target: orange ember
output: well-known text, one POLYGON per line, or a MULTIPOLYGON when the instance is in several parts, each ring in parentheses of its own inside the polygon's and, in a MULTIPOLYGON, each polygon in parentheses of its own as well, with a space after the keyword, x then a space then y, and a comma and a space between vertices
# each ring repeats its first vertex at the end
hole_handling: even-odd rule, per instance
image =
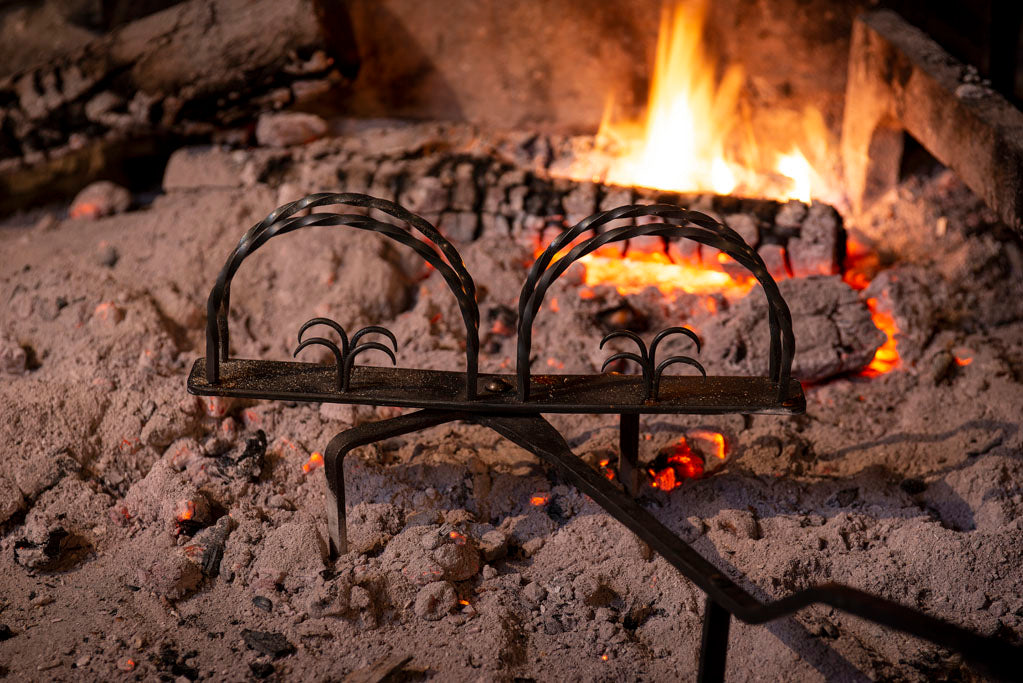
POLYGON ((726 442, 723 434, 708 430, 695 430, 687 433, 692 438, 708 442, 711 447, 711 453, 720 460, 725 460, 726 456, 726 442))
POLYGON ((666 460, 666 466, 658 470, 652 468, 647 470, 652 478, 651 485, 655 488, 668 492, 678 487, 683 479, 692 479, 699 478, 704 473, 703 460, 689 446, 686 440, 683 436, 678 442, 669 449, 666 460))
POLYGON ((72 207, 69 212, 69 216, 74 219, 81 218, 98 218, 102 213, 101 208, 98 204, 91 202, 83 202, 72 207))
MULTIPOLYGON (((876 377, 898 368, 900 359, 897 349, 896 337, 898 329, 890 312, 880 309, 877 298, 867 298, 866 304, 871 313, 873 324, 886 335, 886 341, 878 350, 868 366, 861 374, 867 377, 876 377)), ((850 287, 856 290, 865 290, 881 267, 880 257, 877 252, 869 247, 853 239, 848 239, 846 246, 845 272, 843 278, 850 287)))
POLYGON ((872 320, 877 328, 886 335, 886 341, 877 351, 874 357, 862 373, 866 377, 875 377, 893 370, 899 366, 900 359, 897 349, 896 337, 898 330, 893 317, 890 313, 879 308, 877 298, 867 298, 866 304, 871 313, 872 320))
POLYGON ((176 517, 177 521, 182 522, 193 519, 195 514, 195 503, 190 500, 180 502, 178 507, 179 511, 176 517))
POLYGON ((308 473, 322 466, 324 462, 322 454, 318 452, 313 452, 310 456, 307 462, 302 465, 303 472, 308 473))
POLYGON ((541 506, 545 505, 549 502, 550 498, 550 494, 546 493, 539 493, 533 495, 530 499, 530 504, 534 506, 541 506))
POLYGON ((637 293, 649 287, 655 287, 666 297, 673 300, 679 291, 697 294, 722 293, 728 296, 740 297, 749 292, 755 282, 752 276, 731 275, 716 265, 705 265, 695 258, 673 261, 664 251, 645 251, 631 248, 623 259, 614 249, 603 248, 580 259, 585 269, 584 282, 587 287, 602 285, 613 285, 622 296, 637 293))
POLYGON ((454 530, 449 533, 449 538, 454 541, 458 545, 464 545, 467 541, 466 536, 454 530))
POLYGON ((963 357, 955 356, 955 361, 958 366, 963 367, 969 365, 973 361, 972 357, 963 357))

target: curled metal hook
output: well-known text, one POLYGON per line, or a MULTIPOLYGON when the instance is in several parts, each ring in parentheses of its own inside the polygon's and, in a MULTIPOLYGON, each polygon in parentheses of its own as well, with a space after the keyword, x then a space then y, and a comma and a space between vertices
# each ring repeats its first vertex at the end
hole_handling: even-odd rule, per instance
POLYGON ((622 329, 612 331, 603 337, 600 342, 599 347, 601 350, 607 342, 615 338, 627 338, 635 342, 644 361, 649 357, 646 344, 638 334, 629 330, 622 329))
POLYGON ((659 391, 660 380, 664 370, 671 365, 680 363, 692 366, 699 370, 706 380, 707 374, 703 366, 696 360, 686 356, 672 356, 659 364, 654 371, 653 377, 651 397, 656 401, 659 391))
POLYGON ((342 391, 347 391, 350 386, 351 376, 355 358, 362 353, 371 350, 377 350, 383 352, 392 360, 392 364, 396 366, 396 357, 389 347, 377 342, 365 342, 360 345, 354 347, 345 359, 344 364, 342 391))
POLYGON ((350 344, 349 339, 345 331, 341 325, 335 321, 324 317, 314 317, 303 324, 298 333, 298 342, 302 343, 304 333, 310 328, 317 325, 325 325, 332 328, 339 336, 341 340, 341 350, 343 356, 347 356, 350 349, 350 344))
POLYGON ((337 378, 337 387, 339 391, 344 391, 347 381, 345 377, 346 373, 343 368, 346 364, 346 359, 342 352, 334 342, 328 339, 320 337, 315 337, 301 342, 294 352, 292 357, 296 357, 304 349, 310 346, 317 345, 325 347, 331 350, 335 358, 335 367, 337 378))
POLYGON ((672 334, 682 334, 692 339, 695 344, 698 354, 701 350, 701 341, 694 331, 688 328, 676 326, 668 328, 659 332, 652 341, 650 347, 650 354, 651 358, 655 357, 657 348, 661 341, 672 334))
POLYGON ((395 335, 389 330, 381 326, 371 325, 358 330, 353 336, 351 340, 352 345, 358 347, 358 341, 363 337, 369 334, 379 334, 385 336, 391 341, 394 351, 397 352, 398 346, 395 335))

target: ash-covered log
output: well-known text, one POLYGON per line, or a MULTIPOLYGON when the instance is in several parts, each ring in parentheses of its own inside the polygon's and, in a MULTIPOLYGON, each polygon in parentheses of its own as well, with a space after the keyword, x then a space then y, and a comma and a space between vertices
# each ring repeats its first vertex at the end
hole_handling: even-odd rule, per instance
POLYGON ((287 105, 302 97, 329 88, 329 78, 339 79, 326 52, 323 27, 337 24, 329 15, 327 2, 320 8, 314 0, 211 0, 191 0, 134 21, 52 62, 0 79, 0 213, 37 203, 43 194, 69 193, 127 159, 160 154, 170 140, 210 135, 216 127, 235 124, 263 111, 287 105))

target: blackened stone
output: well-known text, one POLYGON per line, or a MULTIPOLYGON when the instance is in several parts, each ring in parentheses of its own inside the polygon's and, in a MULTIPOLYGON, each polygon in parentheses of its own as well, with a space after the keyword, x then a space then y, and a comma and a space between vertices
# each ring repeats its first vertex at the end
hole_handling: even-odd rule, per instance
POLYGON ((246 644, 249 648, 261 653, 277 658, 293 653, 295 648, 281 633, 257 631, 246 629, 242 631, 242 636, 246 644))
POLYGON ((265 597, 261 596, 257 596, 252 599, 253 605, 258 608, 266 612, 271 612, 273 608, 273 604, 271 600, 265 597))
POLYGON ((9 626, 3 623, 0 627, 0 642, 2 642, 13 638, 15 634, 9 626))
POLYGON ((906 478, 900 484, 900 488, 909 495, 916 495, 921 493, 926 490, 927 484, 922 480, 914 478, 906 478))
POLYGON ((273 674, 275 670, 272 664, 267 662, 252 662, 249 666, 254 676, 259 679, 264 679, 273 674))

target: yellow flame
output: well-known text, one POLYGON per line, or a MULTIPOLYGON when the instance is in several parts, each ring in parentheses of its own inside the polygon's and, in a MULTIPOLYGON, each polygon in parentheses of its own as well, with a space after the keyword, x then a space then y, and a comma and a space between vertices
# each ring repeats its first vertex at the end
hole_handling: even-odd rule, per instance
POLYGON ((597 140, 614 141, 622 145, 623 153, 609 168, 605 181, 615 184, 643 186, 671 190, 731 192, 736 185, 735 177, 724 157, 724 144, 737 103, 743 76, 738 66, 728 68, 719 82, 714 78, 715 67, 704 52, 700 41, 707 9, 703 1, 679 5, 662 12, 653 77, 645 120, 640 124, 615 122, 610 111, 606 111, 597 140))
POLYGON ((592 154, 577 158, 571 168, 559 173, 575 179, 682 192, 711 192, 810 202, 812 189, 817 197, 820 180, 808 159, 827 160, 830 134, 821 114, 811 106, 801 112, 760 110, 755 115, 742 97, 743 69, 735 64, 719 69, 702 42, 709 0, 681 0, 662 12, 652 79, 645 114, 639 120, 617 115, 614 97, 609 95, 592 154))
POLYGON ((754 286, 752 277, 730 275, 722 270, 708 266, 697 261, 687 261, 673 262, 664 252, 645 252, 631 249, 625 258, 605 254, 598 251, 579 260, 585 265, 584 284, 591 287, 603 284, 613 284, 621 295, 637 293, 648 287, 657 287, 664 296, 672 299, 679 291, 696 294, 724 292, 738 297, 746 294, 754 286))
POLYGON ((792 186, 785 199, 795 199, 807 203, 811 201, 811 167, 804 155, 797 150, 789 154, 779 155, 776 167, 778 172, 792 181, 792 186))

